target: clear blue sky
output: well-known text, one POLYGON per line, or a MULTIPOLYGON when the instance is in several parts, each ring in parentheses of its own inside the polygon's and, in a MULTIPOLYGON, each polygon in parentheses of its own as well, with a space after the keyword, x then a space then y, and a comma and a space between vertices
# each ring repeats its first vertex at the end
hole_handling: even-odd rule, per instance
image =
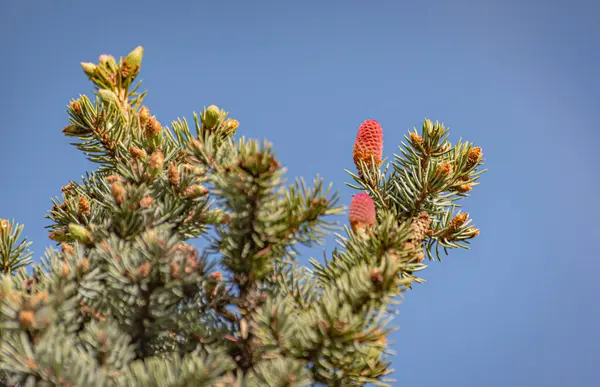
POLYGON ((385 154, 390 157, 407 129, 420 124, 425 117, 442 121, 453 129, 453 140, 461 136, 483 147, 489 172, 464 206, 483 231, 469 252, 454 253, 440 264, 435 262, 424 275, 428 282, 408 294, 396 321, 400 326, 393 347, 398 353, 394 361, 399 386, 545 386, 600 386, 600 257, 597 248, 600 212, 594 203, 600 189, 598 167, 600 64, 600 6, 591 1, 494 1, 195 1, 142 3, 103 1, 26 2, 0 1, 0 80, 3 87, 0 108, 0 164, 1 168, 0 215, 24 223, 38 258, 48 244, 44 215, 51 206, 50 200, 69 179, 76 179, 90 166, 60 131, 67 122, 65 107, 70 99, 92 88, 78 66, 81 61, 96 61, 100 53, 124 55, 139 44, 147 49, 142 69, 149 107, 164 123, 216 103, 241 121, 239 134, 272 140, 291 177, 320 174, 337 185, 348 205, 352 191, 345 187, 345 168, 352 168, 351 149, 359 124, 366 119, 378 119, 385 130, 385 154))

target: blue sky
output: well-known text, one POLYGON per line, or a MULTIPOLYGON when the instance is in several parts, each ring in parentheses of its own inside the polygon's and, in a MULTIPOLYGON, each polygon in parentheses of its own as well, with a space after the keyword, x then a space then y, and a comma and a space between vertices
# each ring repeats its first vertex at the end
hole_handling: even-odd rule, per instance
MULTIPOLYGON (((384 127, 385 155, 391 156, 408 128, 419 125, 425 117, 445 122, 453 131, 452 140, 462 137, 483 147, 488 172, 464 205, 482 231, 469 252, 455 252, 441 263, 433 263, 424 275, 428 282, 407 294, 396 321, 401 329, 393 335, 397 386, 598 386, 600 378, 600 280, 600 257, 595 246, 600 230, 598 205, 592 205, 600 188, 597 158, 599 110, 600 7, 592 1, 548 1, 541 5, 519 1, 278 1, 82 2, 20 2, 0 1, 0 80, 3 87, 0 108, 0 163, 3 182, 0 187, 0 216, 24 223, 38 258, 49 244, 43 216, 51 206, 50 200, 69 179, 77 179, 90 165, 60 132, 67 121, 65 107, 69 100, 92 89, 79 67, 79 61, 96 61, 100 53, 124 55, 139 44, 146 50, 141 76, 149 93, 146 103, 162 122, 191 115, 206 105, 218 104, 242 122, 238 133, 272 141, 290 176, 311 177, 319 173, 336 185, 348 205, 352 192, 343 183, 350 180, 343 170, 352 167, 351 149, 359 124, 366 119, 377 119, 384 127)), ((310 252, 321 258, 319 249, 310 252)))

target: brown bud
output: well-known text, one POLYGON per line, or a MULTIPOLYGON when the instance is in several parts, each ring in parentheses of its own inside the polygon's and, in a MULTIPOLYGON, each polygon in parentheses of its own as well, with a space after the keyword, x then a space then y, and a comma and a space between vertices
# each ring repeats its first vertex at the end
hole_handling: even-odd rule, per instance
POLYGON ((148 140, 157 140, 160 136, 162 132, 162 126, 154 116, 149 119, 145 126, 145 135, 148 140))
POLYGON ((109 175, 111 176, 107 176, 105 179, 108 184, 112 184, 116 182, 121 182, 124 180, 121 176, 117 175, 109 175))
POLYGON ((80 273, 86 273, 89 269, 89 259, 87 258, 85 258, 77 262, 77 271, 80 273))
POLYGON ((449 228, 454 231, 458 230, 465 222, 467 219, 469 214, 467 213, 462 213, 458 214, 451 220, 449 228))
POLYGON ((66 185, 62 187, 61 186, 61 191, 66 195, 68 195, 72 193, 73 191, 73 187, 71 183, 70 183, 66 185))
POLYGON ((120 182, 113 182, 111 186, 111 193, 113 197, 117 204, 121 204, 124 200, 125 196, 125 190, 123 186, 120 182))
POLYGON ((65 229, 57 229, 49 234, 49 239, 59 242, 64 238, 67 232, 65 229))
POLYGON ((0 235, 3 235, 4 233, 8 234, 11 230, 11 226, 8 220, 4 219, 0 219, 0 235))
POLYGON ((469 169, 479 163, 482 157, 482 148, 480 147, 474 147, 469 150, 467 165, 467 169, 469 169))
POLYGON ((414 132, 411 132, 410 134, 410 138, 413 145, 414 146, 418 148, 423 146, 424 142, 421 136, 418 134, 414 132))
POLYGON ((472 188, 471 184, 463 184, 461 185, 460 185, 455 189, 459 192, 464 193, 468 192, 472 190, 472 188))
POLYGON ((142 106, 139 112, 139 116, 141 125, 144 126, 147 124, 151 117, 150 111, 149 110, 146 106, 142 106))
POLYGON ((417 262, 420 263, 424 260, 425 255, 424 252, 419 252, 417 255, 417 262))
POLYGON ((180 182, 180 174, 177 166, 175 163, 171 163, 168 170, 168 179, 171 185, 175 186, 173 187, 178 187, 180 182))
POLYGON ((164 166, 164 156, 162 152, 161 151, 157 151, 153 153, 148 161, 148 165, 149 171, 152 177, 156 177, 162 170, 164 166))
POLYGON ((140 277, 145 278, 149 275, 151 267, 149 262, 146 262, 138 267, 136 270, 137 275, 140 277))
POLYGON ((177 262, 173 261, 172 261, 170 265, 171 267, 171 277, 175 278, 179 278, 180 270, 180 266, 177 262))
POLYGON ((81 109, 80 105, 78 101, 72 101, 70 107, 71 105, 71 109, 77 114, 81 114, 81 109))
POLYGON ((373 283, 382 283, 384 280, 384 278, 380 271, 377 269, 373 269, 370 274, 370 278, 373 283))
POLYGON ((212 278, 217 281, 221 281, 222 279, 222 273, 219 271, 217 271, 210 274, 211 278, 212 278))
POLYGON ((221 223, 224 224, 228 224, 230 223, 232 219, 232 215, 230 213, 224 212, 221 215, 221 223))
POLYGON ((19 321, 21 325, 27 328, 28 328, 32 327, 35 323, 35 315, 33 311, 29 310, 24 310, 19 313, 19 321))
POLYGON ((452 165, 448 163, 442 163, 438 168, 436 172, 436 175, 443 177, 446 177, 452 174, 453 170, 452 165))
POLYGON ((227 134, 231 134, 235 133, 235 132, 239 126, 239 121, 234 119, 229 119, 224 122, 225 131, 227 134))
POLYGON ((148 195, 149 196, 146 196, 142 199, 140 201, 140 206, 143 208, 150 208, 152 205, 153 201, 152 197, 148 195))
POLYGON ((209 191, 208 190, 207 188, 202 186, 198 184, 195 184, 185 189, 183 193, 184 196, 190 199, 193 199, 207 195, 209 191))
POLYGON ((26 363, 27 367, 33 370, 35 370, 38 366, 38 365, 33 359, 29 358, 26 361, 26 363))
POLYGON ((147 157, 147 153, 142 149, 132 145, 129 148, 130 153, 134 159, 139 160, 144 158, 147 157))
POLYGON ((44 291, 36 293, 31 299, 30 302, 31 307, 34 308, 38 306, 40 302, 47 302, 48 300, 48 293, 44 291))
POLYGON ((78 205, 78 214, 81 216, 89 217, 90 215, 90 203, 86 196, 82 195, 80 198, 78 205))
POLYGON ((64 279, 68 278, 71 272, 70 267, 67 263, 63 263, 61 267, 60 277, 64 279))
POLYGON ((466 230, 470 235, 471 233, 470 238, 472 238, 477 237, 480 233, 479 229, 478 229, 474 227, 470 227, 466 230))
POLYGON ((381 335, 375 342, 381 345, 385 345, 387 343, 387 339, 385 335, 382 335, 383 332, 381 330, 377 329, 372 332, 377 335, 381 335))
POLYGON ((403 247, 407 250, 414 250, 416 247, 415 243, 411 242, 405 242, 403 245, 403 247))
POLYGON ((204 171, 205 172, 202 167, 195 165, 185 163, 183 166, 185 172, 193 175, 200 176, 204 175, 204 171))
POLYGON ((411 225, 412 231, 411 238, 418 243, 424 240, 428 235, 430 228, 431 223, 431 219, 427 212, 421 211, 417 217, 413 218, 411 225))
POLYGON ((63 242, 61 245, 62 252, 66 254, 71 255, 73 254, 74 250, 72 246, 68 244, 63 242))

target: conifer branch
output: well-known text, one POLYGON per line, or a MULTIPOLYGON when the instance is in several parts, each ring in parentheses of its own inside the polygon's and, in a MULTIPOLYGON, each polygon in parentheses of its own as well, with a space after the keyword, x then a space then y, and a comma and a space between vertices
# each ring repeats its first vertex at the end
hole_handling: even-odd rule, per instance
POLYGON ((339 226, 330 218, 343 212, 339 195, 317 175, 310 187, 302 178, 286 185, 284 172, 270 144, 235 137, 240 123, 214 104, 205 108, 189 123, 184 117, 164 126, 143 103, 146 92, 139 92, 140 83, 136 83, 144 51, 140 46, 123 58, 101 55, 97 63, 81 63, 85 73, 94 84, 94 97, 82 96, 68 104, 69 123, 63 134, 76 138, 75 146, 99 167, 63 187, 48 214, 50 237, 61 249, 49 248, 40 264, 26 269, 31 256, 28 240, 20 238, 22 226, 0 220, 0 255, 4 277, 0 278, 0 381, 6 385, 114 386, 205 385, 366 385, 390 385, 389 323, 401 298, 421 280, 417 275, 428 267, 423 262, 453 248, 466 248, 479 231, 459 205, 480 182, 483 150, 466 141, 451 144, 447 127, 425 120, 420 132, 410 131, 391 161, 383 156, 383 129, 376 120, 366 120, 359 128, 352 154, 356 169, 349 186, 360 191, 351 199, 345 235, 336 234, 338 245, 322 263, 311 258, 312 268, 302 267, 297 259, 300 246, 313 246, 339 226), (190 242, 203 237, 199 249, 190 242))

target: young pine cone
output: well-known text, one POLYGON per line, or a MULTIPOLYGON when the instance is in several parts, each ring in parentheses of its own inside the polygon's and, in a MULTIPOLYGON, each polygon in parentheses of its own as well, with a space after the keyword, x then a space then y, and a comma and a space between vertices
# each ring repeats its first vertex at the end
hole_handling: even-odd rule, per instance
POLYGON ((376 214, 374 203, 371 197, 365 193, 360 193, 355 195, 351 202, 349 212, 349 219, 352 229, 356 231, 358 229, 366 229, 367 227, 371 227, 375 224, 376 214))

